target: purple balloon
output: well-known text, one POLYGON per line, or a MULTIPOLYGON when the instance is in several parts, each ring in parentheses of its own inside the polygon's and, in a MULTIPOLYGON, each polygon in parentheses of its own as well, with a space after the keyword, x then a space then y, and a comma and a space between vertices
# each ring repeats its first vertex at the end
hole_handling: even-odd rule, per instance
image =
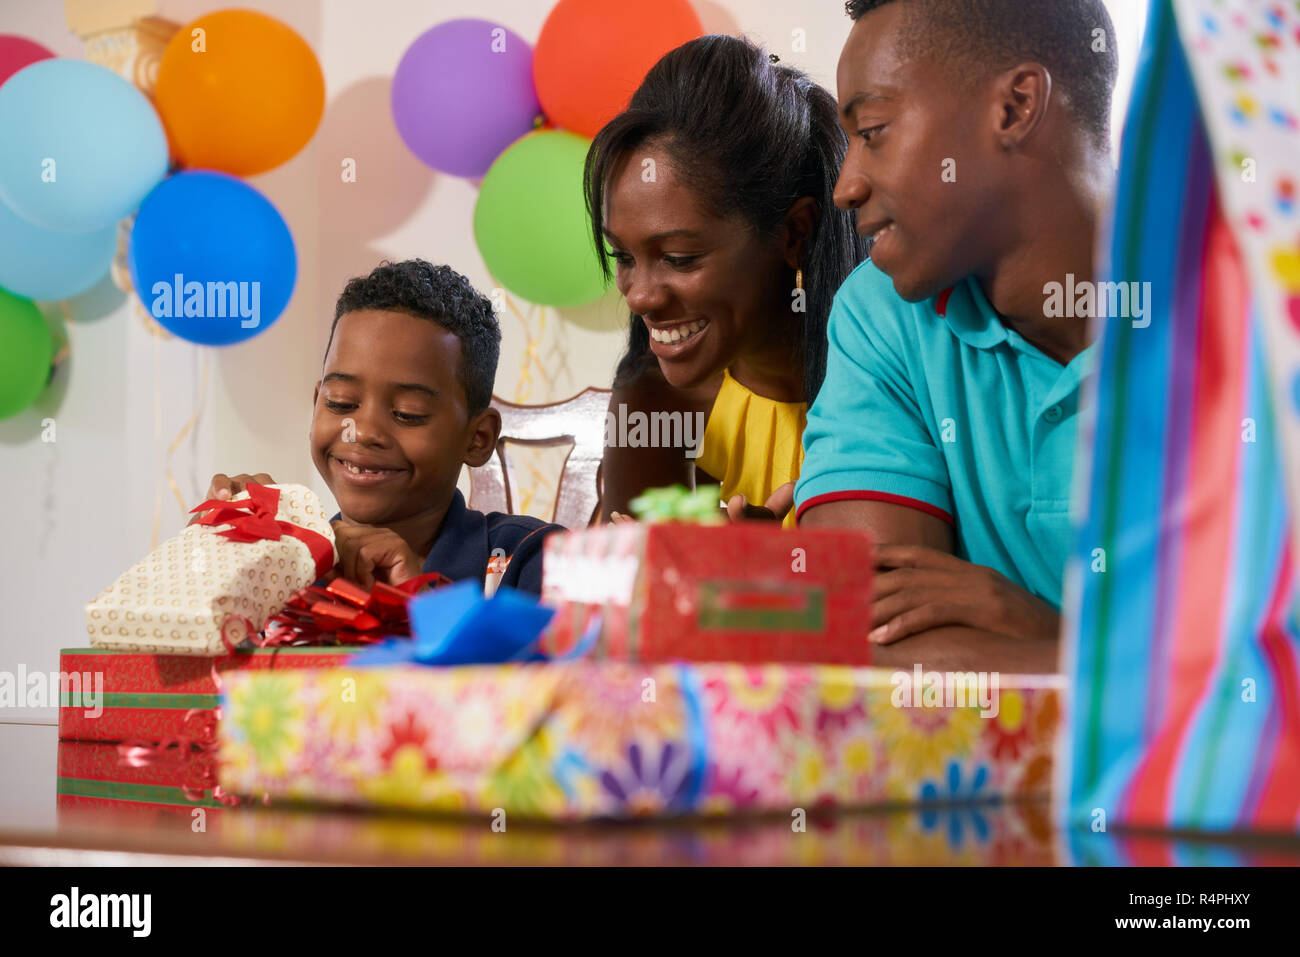
POLYGON ((449 21, 432 28, 415 40, 403 55, 393 79, 391 102, 394 121, 405 144, 422 162, 439 171, 471 178, 483 176, 503 149, 534 128, 534 120, 542 113, 533 83, 531 46, 511 30, 490 21, 469 18, 449 21))

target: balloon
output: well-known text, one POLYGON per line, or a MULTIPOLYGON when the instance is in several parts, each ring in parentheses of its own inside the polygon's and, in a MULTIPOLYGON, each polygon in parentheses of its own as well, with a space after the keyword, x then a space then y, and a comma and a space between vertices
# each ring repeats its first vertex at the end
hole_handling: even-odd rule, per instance
POLYGON ((57 233, 42 229, 17 215, 0 201, 0 286, 22 297, 35 300, 55 300, 72 297, 94 286, 109 270, 117 250, 117 225, 111 225, 95 232, 77 234, 57 233))
POLYGON ((476 243, 490 272, 508 289, 530 302, 561 307, 580 305, 601 297, 606 283, 597 262, 583 196, 582 173, 589 142, 565 131, 541 131, 527 135, 511 146, 496 160, 482 181, 473 217, 476 243))
POLYGON ((163 178, 167 169, 167 149, 164 131, 149 100, 133 85, 107 68, 79 60, 57 58, 42 60, 25 67, 0 86, 0 133, 6 144, 0 151, 0 197, 15 213, 44 229, 70 233, 97 232, 133 212, 147 193, 163 178))
POLYGON ((458 19, 438 25, 417 38, 402 57, 392 83, 392 112, 397 128, 409 149, 428 166, 443 172, 466 177, 481 177, 500 153, 518 138, 532 131, 541 111, 533 85, 531 47, 513 31, 482 19, 458 19))
POLYGON ((555 125, 591 138, 625 107, 651 67, 667 52, 702 34, 702 25, 687 0, 659 0, 655 3, 612 3, 607 0, 560 0, 545 20, 534 53, 534 75, 538 97, 549 120, 555 125))
POLYGON ((0 34, 0 84, 4 83, 9 77, 26 66, 41 60, 54 57, 54 53, 40 44, 21 36, 9 34, 0 34))
POLYGON ((319 125, 325 102, 324 80, 318 60, 307 42, 287 25, 271 17, 247 10, 222 10, 199 18, 177 32, 163 52, 153 97, 166 128, 174 155, 180 166, 218 170, 242 176, 265 172, 289 160, 309 141, 319 125), (197 39, 194 30, 204 31, 197 39))
POLYGON ((48 382, 53 355, 53 341, 43 316, 31 301, 0 289, 0 418, 7 418, 27 408, 44 390, 48 382))
POLYGON ((244 341, 265 330, 279 317, 289 302, 296 279, 296 254, 291 233, 277 210, 260 192, 232 176, 212 171, 187 171, 168 178, 146 198, 134 222, 129 249, 129 265, 134 288, 148 311, 162 326, 180 338, 204 345, 226 345, 244 341))

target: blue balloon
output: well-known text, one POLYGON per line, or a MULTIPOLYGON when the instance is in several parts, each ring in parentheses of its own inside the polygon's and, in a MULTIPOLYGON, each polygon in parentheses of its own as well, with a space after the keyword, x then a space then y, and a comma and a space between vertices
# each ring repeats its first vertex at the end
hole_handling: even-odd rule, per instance
POLYGON ((145 198, 134 223, 129 250, 129 266, 135 289, 146 309, 164 328, 183 339, 204 345, 227 345, 245 341, 269 327, 287 307, 296 280, 296 253, 291 233, 277 210, 260 192, 235 177, 213 171, 187 171, 171 176, 145 198))
POLYGON ((76 233, 100 231, 133 212, 145 196, 168 172, 168 145, 161 122, 150 101, 129 82, 105 67, 79 60, 47 59, 28 65, 0 85, 0 133, 5 145, 0 151, 0 197, 16 213, 39 227, 58 232, 76 233))
POLYGON ((93 287, 110 268, 117 249, 117 225, 111 225, 95 232, 78 234, 57 233, 42 229, 19 216, 0 201, 0 286, 21 297, 34 300, 58 300, 75 296, 93 287))

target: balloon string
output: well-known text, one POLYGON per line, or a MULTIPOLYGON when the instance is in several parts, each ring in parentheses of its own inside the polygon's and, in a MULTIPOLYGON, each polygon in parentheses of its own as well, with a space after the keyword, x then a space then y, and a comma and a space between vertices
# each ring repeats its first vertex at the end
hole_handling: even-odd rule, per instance
POLYGON ((200 352, 200 381, 194 410, 171 443, 166 453, 165 470, 167 481, 180 507, 183 521, 189 518, 189 510, 171 468, 171 458, 184 440, 199 422, 205 405, 208 376, 208 358, 205 352, 201 352, 195 347, 191 347, 192 352, 200 352))
MULTIPOLYGON (((153 389, 154 411, 154 448, 156 449, 161 445, 162 433, 161 371, 161 342, 156 336, 153 340, 153 389)), ((158 545, 161 515, 161 484, 156 482, 155 486, 153 526, 151 540, 151 550, 156 549, 158 545)))

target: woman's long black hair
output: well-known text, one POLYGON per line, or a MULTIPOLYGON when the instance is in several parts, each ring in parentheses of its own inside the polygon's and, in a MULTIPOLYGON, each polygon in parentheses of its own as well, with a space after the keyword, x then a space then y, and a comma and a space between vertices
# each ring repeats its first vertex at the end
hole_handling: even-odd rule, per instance
MULTIPOLYGON (((838 122, 836 99, 799 70, 778 64, 760 47, 747 39, 711 34, 683 44, 657 61, 633 96, 627 109, 599 131, 588 153, 584 171, 584 192, 598 259, 607 278, 613 276, 603 232, 605 194, 612 171, 624 155, 652 140, 668 153, 676 172, 716 216, 743 216, 760 235, 774 235, 796 200, 807 195, 820 204, 816 227, 802 254, 806 307, 803 343, 807 401, 813 401, 825 376, 827 321, 835 292, 850 272, 866 257, 865 242, 856 234, 852 214, 835 208, 832 192, 849 142, 838 122)), ((628 348, 617 369, 616 386, 633 381, 653 362, 646 325, 633 314, 629 329, 628 348)))

